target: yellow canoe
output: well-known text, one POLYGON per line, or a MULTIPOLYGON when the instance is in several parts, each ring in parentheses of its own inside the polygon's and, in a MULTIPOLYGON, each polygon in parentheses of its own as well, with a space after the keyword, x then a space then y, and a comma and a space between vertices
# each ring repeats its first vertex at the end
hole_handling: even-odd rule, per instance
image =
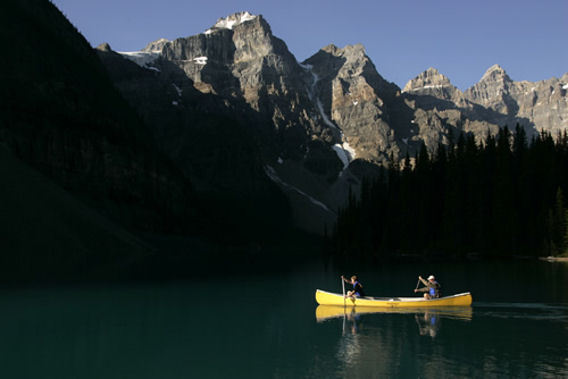
POLYGON ((423 297, 374 297, 350 298, 344 299, 342 294, 333 293, 317 289, 315 297, 318 304, 323 305, 338 305, 343 306, 345 305, 363 307, 384 307, 393 308, 398 307, 419 308, 430 307, 453 306, 468 306, 472 304, 472 297, 469 292, 428 300, 423 297))
POLYGON ((357 315, 368 314, 406 314, 410 313, 419 314, 423 314, 427 312, 431 314, 446 318, 465 320, 471 320, 473 312, 471 306, 437 307, 420 308, 418 307, 358 307, 351 305, 344 306, 332 305, 320 305, 316 308, 315 315, 318 322, 325 321, 331 319, 345 316, 350 317, 357 315))

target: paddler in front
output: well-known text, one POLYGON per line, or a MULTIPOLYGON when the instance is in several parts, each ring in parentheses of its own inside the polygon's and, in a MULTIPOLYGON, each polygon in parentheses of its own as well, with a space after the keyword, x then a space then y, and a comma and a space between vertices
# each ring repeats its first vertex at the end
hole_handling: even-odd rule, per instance
POLYGON ((420 276, 417 278, 426 286, 419 289, 415 289, 414 292, 424 292, 424 298, 428 300, 435 298, 440 298, 440 290, 441 286, 435 279, 434 275, 430 275, 427 281, 420 276))
POLYGON ((353 301, 357 297, 364 297, 365 295, 362 284, 359 282, 357 276, 353 275, 350 280, 346 279, 342 274, 341 279, 347 283, 352 284, 353 288, 354 289, 350 291, 349 290, 345 297, 350 297, 353 301))

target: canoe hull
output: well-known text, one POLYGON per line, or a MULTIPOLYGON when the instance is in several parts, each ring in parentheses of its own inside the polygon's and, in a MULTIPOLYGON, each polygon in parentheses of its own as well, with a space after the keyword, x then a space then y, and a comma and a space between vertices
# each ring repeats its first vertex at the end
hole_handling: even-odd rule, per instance
POLYGON ((472 304, 472 295, 468 292, 439 298, 435 299, 427 300, 422 297, 411 297, 401 298, 397 297, 389 298, 384 297, 380 298, 371 297, 357 298, 354 299, 350 298, 344 299, 342 294, 333 293, 317 289, 315 297, 318 304, 323 305, 345 305, 363 307, 386 307, 390 308, 401 307, 417 308, 449 306, 468 306, 472 304))

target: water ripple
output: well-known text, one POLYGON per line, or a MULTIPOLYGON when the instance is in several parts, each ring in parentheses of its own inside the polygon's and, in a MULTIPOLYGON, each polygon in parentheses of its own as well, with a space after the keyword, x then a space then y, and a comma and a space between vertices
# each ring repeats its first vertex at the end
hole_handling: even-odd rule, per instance
POLYGON ((474 305, 474 317, 483 316, 502 318, 513 318, 539 320, 556 320, 561 321, 568 320, 568 304, 562 303, 557 304, 537 303, 523 303, 489 302, 476 302, 474 305))

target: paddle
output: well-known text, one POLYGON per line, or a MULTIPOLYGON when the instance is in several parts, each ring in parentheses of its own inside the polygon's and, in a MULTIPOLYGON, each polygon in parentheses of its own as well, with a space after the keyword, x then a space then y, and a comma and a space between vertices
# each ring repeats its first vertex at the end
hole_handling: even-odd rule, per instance
POLYGON ((420 279, 419 278, 416 286, 415 291, 418 289, 420 283, 420 279))
POLYGON ((345 281, 342 274, 341 278, 342 286, 342 290, 344 302, 344 312, 343 317, 342 336, 346 335, 345 334, 346 322, 346 313, 345 315, 346 307, 345 288, 345 281))
POLYGON ((345 293, 345 281, 342 275, 341 277, 342 286, 342 290, 344 301, 344 307, 346 306, 345 293))

